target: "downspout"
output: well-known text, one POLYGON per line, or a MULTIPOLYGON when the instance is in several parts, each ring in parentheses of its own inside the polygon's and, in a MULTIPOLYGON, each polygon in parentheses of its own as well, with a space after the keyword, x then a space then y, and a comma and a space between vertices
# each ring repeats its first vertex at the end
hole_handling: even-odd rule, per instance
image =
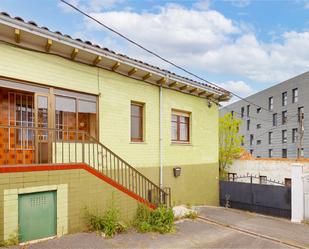
POLYGON ((160 184, 160 188, 163 188, 163 129, 163 123, 162 119, 163 113, 163 94, 162 83, 159 88, 159 155, 160 173, 159 180, 160 184))
MULTIPOLYGON (((162 84, 164 83, 161 83, 159 89, 159 155, 160 173, 160 188, 163 188, 164 184, 163 183, 163 89, 162 84)), ((168 84, 169 80, 169 75, 167 74, 165 78, 165 84, 169 85, 168 84)))

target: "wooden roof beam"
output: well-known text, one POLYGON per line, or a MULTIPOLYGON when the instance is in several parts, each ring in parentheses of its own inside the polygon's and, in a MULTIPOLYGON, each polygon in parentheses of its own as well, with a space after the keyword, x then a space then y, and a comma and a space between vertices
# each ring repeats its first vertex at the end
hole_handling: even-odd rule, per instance
POLYGON ((176 81, 174 82, 170 84, 169 83, 169 87, 174 87, 178 85, 179 83, 176 81))
POLYGON ((15 29, 14 31, 15 41, 16 43, 20 43, 21 39, 21 33, 20 29, 15 29))
POLYGON ((188 92, 193 93, 197 91, 197 88, 194 88, 188 92))
POLYGON ((98 56, 94 59, 93 64, 94 65, 96 65, 100 63, 102 59, 102 57, 100 56, 98 56))
POLYGON ((71 54, 71 59, 74 60, 75 60, 76 57, 79 51, 77 48, 74 48, 71 54))
POLYGON ((152 77, 152 73, 146 73, 148 74, 144 75, 142 79, 145 81, 146 80, 151 77, 152 77))
POLYGON ((45 50, 46 48, 46 52, 50 52, 51 47, 53 42, 51 39, 47 39, 46 45, 45 50))
POLYGON ((230 99, 230 96, 226 94, 225 95, 221 95, 218 99, 218 101, 226 101, 230 99))
POLYGON ((186 90, 188 87, 188 85, 185 85, 179 88, 182 92, 182 90, 186 90))
POLYGON ((205 91, 203 91, 197 94, 200 96, 203 95, 207 92, 205 91))
POLYGON ((137 68, 132 68, 128 73, 129 77, 130 76, 136 73, 137 72, 137 68))
POLYGON ((117 62, 113 65, 112 70, 113 71, 114 71, 120 66, 120 62, 117 62))
POLYGON ((159 84, 165 84, 166 83, 166 79, 167 78, 163 77, 161 79, 156 82, 159 84))

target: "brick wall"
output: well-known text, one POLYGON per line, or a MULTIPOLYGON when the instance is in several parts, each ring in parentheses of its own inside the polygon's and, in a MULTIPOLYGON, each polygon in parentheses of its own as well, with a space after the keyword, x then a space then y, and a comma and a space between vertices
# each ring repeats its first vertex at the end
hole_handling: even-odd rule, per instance
POLYGON ((4 217, 5 216, 3 207, 4 205, 4 191, 10 189, 17 189, 42 186, 65 184, 68 184, 68 199, 66 200, 61 199, 60 201, 68 201, 68 232, 70 233, 82 231, 86 229, 84 217, 84 208, 87 207, 94 212, 102 211, 110 205, 113 200, 115 206, 119 208, 122 219, 126 221, 130 220, 134 216, 137 205, 137 201, 106 183, 84 170, 79 169, 77 170, 42 171, 38 172, 12 173, 4 173, 0 174, 0 241, 3 239, 4 217))

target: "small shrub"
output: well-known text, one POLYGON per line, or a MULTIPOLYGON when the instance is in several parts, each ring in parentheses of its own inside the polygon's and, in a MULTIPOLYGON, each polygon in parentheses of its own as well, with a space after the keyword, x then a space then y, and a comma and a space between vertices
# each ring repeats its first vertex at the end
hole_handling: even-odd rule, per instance
POLYGON ((8 239, 4 241, 0 241, 0 247, 7 247, 11 246, 18 245, 19 241, 19 237, 17 231, 16 233, 10 234, 10 235, 8 239))
POLYGON ((133 223, 137 230, 142 233, 149 232, 151 231, 150 219, 151 209, 149 208, 145 205, 140 204, 137 209, 135 219, 133 223))
POLYGON ((139 223, 137 228, 138 230, 138 232, 142 233, 151 232, 152 228, 150 224, 148 222, 144 221, 143 221, 139 223))
POLYGON ((85 217, 88 224, 88 227, 93 231, 101 232, 103 233, 105 237, 110 238, 117 234, 122 232, 126 230, 126 228, 127 228, 125 224, 119 221, 119 211, 114 206, 110 206, 103 214, 95 214, 91 213, 87 208, 85 217))
POLYGON ((196 219, 198 217, 198 213, 194 211, 192 211, 188 212, 188 213, 184 215, 184 218, 191 219, 196 219))
POLYGON ((173 212, 171 208, 159 207, 156 209, 152 210, 145 205, 140 204, 138 207, 134 223, 134 225, 138 231, 143 233, 146 232, 151 232, 168 233, 174 230, 174 216, 173 212))

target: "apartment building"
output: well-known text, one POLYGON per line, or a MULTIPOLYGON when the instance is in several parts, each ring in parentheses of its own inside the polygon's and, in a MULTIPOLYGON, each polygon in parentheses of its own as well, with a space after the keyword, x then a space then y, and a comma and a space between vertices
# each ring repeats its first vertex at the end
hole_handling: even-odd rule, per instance
POLYGON ((239 131, 243 138, 242 146, 254 156, 258 158, 295 158, 299 155, 302 157, 309 157, 309 134, 307 130, 309 129, 308 116, 309 102, 308 98, 309 94, 309 72, 307 72, 266 89, 246 98, 245 100, 241 100, 224 107, 220 111, 220 117, 230 111, 236 118, 242 119, 242 123, 239 131))

